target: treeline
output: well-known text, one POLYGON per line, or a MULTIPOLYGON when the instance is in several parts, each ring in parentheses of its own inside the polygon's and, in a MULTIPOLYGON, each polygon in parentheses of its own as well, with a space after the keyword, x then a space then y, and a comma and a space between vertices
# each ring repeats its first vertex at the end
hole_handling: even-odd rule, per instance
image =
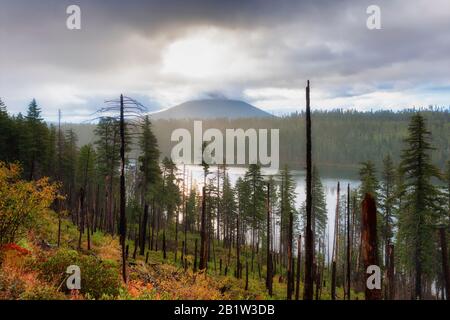
MULTIPOLYGON (((70 129, 65 131, 58 125, 47 126, 40 116, 40 109, 33 99, 26 115, 9 116, 3 103, 0 112, 0 161, 22 163, 24 178, 32 180, 45 176, 62 183, 61 192, 66 198, 53 206, 63 220, 65 213, 79 228, 78 248, 86 238, 90 250, 90 237, 98 230, 115 235, 125 233, 125 260, 141 256, 148 260, 149 251, 160 251, 165 260, 172 251, 175 262, 186 268, 245 279, 247 289, 249 276, 264 279, 268 292, 272 296, 274 279, 286 284, 286 299, 300 299, 300 283, 311 283, 315 298, 351 298, 352 293, 365 291, 366 259, 363 232, 369 227, 376 228, 375 258, 383 273, 382 293, 386 299, 403 298, 449 298, 448 267, 448 249, 445 245, 450 223, 450 163, 447 149, 436 148, 431 132, 437 130, 448 147, 448 122, 430 129, 428 118, 435 124, 448 117, 448 112, 375 113, 379 120, 371 125, 365 114, 335 112, 329 113, 344 127, 332 140, 320 140, 326 135, 318 126, 334 127, 326 112, 312 115, 312 154, 310 205, 296 206, 295 184, 287 164, 274 176, 264 176, 259 165, 250 165, 245 174, 232 186, 225 166, 213 166, 203 163, 203 185, 197 186, 184 168, 179 168, 167 157, 161 157, 158 136, 171 133, 169 123, 179 128, 183 122, 166 122, 164 126, 152 124, 147 116, 133 126, 125 126, 126 135, 121 135, 120 119, 103 116, 96 125, 94 143, 78 146, 76 133, 70 129), (361 186, 338 186, 337 204, 327 204, 318 166, 321 162, 322 141, 333 141, 337 153, 348 152, 344 145, 367 161, 359 162, 361 186), (360 214, 365 210, 361 204, 366 198, 373 199, 377 222, 368 227, 360 214), (378 134, 367 141, 363 149, 371 151, 366 155, 353 146, 364 128, 378 134), (394 153, 386 151, 383 138, 390 135, 401 140, 394 153), (333 233, 329 232, 326 205, 336 206, 333 233), (135 156, 125 158, 125 177, 120 178, 121 143, 125 144, 124 155, 131 155, 133 145, 135 156), (311 247, 305 245, 308 214, 312 233, 311 247), (398 117, 410 117, 406 130, 399 129, 398 117), (436 154, 447 157, 441 169, 436 166, 436 154), (121 196, 125 199, 125 221, 120 218, 121 196), (343 288, 344 296, 339 296, 336 288, 343 288), (381 149, 371 150, 378 142, 381 149), (359 118, 361 129, 356 129, 359 118), (384 157, 380 165, 378 157, 384 157)), ((279 139, 293 141, 291 157, 298 152, 303 153, 304 115, 294 115, 283 119, 270 120, 286 129, 279 139)), ((244 122, 251 127, 267 127, 267 120, 247 120, 229 122, 220 126, 243 127, 244 122)), ((297 163, 303 164, 304 155, 297 155, 297 163)), ((214 126, 220 123, 212 121, 208 125, 214 126)))
MULTIPOLYGON (((383 155, 390 154, 394 161, 399 161, 403 144, 403 139, 408 133, 408 124, 412 115, 419 110, 409 109, 398 112, 386 111, 363 112, 338 110, 328 111, 312 111, 312 120, 315 124, 312 128, 313 155, 316 160, 315 164, 326 173, 332 173, 338 170, 356 174, 360 163, 369 160, 373 161, 377 166, 381 166, 383 161, 383 155)), ((238 119, 231 120, 227 119, 203 120, 203 130, 214 128, 220 129, 224 133, 226 128, 261 128, 265 129, 276 128, 280 130, 280 163, 284 163, 295 169, 305 167, 305 117, 304 112, 278 118, 238 119)), ((419 111, 426 117, 429 128, 433 130, 433 145, 436 149, 432 154, 432 162, 442 170, 450 155, 450 110, 441 108, 427 108, 419 111)), ((193 137, 193 120, 155 120, 153 124, 155 135, 158 140, 162 157, 170 155, 171 150, 175 143, 170 141, 171 133, 178 128, 187 128, 193 137)), ((67 128, 72 128, 80 137, 82 144, 92 141, 93 137, 94 126, 85 124, 66 124, 67 128)))

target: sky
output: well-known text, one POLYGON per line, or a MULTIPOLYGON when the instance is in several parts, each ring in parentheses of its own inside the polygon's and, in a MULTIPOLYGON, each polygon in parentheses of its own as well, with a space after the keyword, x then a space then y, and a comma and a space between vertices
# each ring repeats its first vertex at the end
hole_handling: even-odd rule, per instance
POLYGON ((397 110, 414 107, 450 106, 450 0, 360 0, 350 1, 250 0, 246 1, 182 0, 125 1, 113 0, 44 0, 38 1, 0 0, 0 97, 6 104, 10 113, 25 112, 30 101, 36 99, 46 120, 55 121, 60 108, 65 122, 78 122, 86 120, 109 99, 114 99, 122 93, 136 99, 153 111, 169 107, 192 99, 221 98, 242 100, 276 115, 303 110, 305 105, 305 85, 308 78, 311 82, 311 104, 314 110, 338 108, 364 110, 388 109, 397 110), (81 10, 81 30, 69 30, 65 23, 70 15, 65 12, 69 5, 78 5, 81 10), (366 12, 368 5, 377 5, 380 9, 381 29, 369 29, 366 23, 370 15, 366 12))

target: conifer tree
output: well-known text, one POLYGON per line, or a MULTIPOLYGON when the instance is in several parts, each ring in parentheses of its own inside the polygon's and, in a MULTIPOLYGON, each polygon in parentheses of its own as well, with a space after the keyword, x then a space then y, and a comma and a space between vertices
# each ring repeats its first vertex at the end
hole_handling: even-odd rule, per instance
POLYGON ((146 239, 146 231, 148 219, 148 203, 154 199, 156 195, 157 186, 161 178, 161 171, 159 165, 159 158, 160 154, 157 143, 157 140, 152 131, 150 119, 146 116, 141 128, 142 131, 139 143, 141 151, 141 155, 139 158, 140 167, 139 168, 142 174, 141 183, 142 183, 141 192, 141 205, 144 209, 144 213, 140 229, 140 255, 144 255, 146 239))
POLYGON ((24 164, 25 172, 29 179, 31 180, 43 174, 44 168, 45 170, 48 141, 48 130, 46 125, 41 116, 41 110, 34 98, 29 105, 26 118, 26 138, 25 142, 26 144, 26 161, 24 164))
POLYGON ((399 224, 399 241, 405 245, 401 252, 409 268, 412 268, 415 274, 415 282, 414 299, 422 299, 422 283, 423 275, 428 273, 433 263, 435 233, 433 228, 438 218, 437 214, 440 209, 436 200, 438 197, 438 191, 431 181, 432 177, 439 177, 439 173, 436 167, 432 163, 430 154, 433 149, 431 145, 431 132, 427 130, 424 117, 418 113, 412 116, 408 129, 408 136, 405 140, 406 148, 403 150, 401 158, 401 170, 404 175, 407 201, 403 205, 401 212, 399 224))

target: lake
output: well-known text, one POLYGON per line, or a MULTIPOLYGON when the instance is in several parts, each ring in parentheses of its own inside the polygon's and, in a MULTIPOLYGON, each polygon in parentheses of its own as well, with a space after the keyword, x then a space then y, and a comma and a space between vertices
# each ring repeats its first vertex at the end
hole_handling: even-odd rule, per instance
MULTIPOLYGON (((345 177, 340 178, 334 177, 321 177, 322 183, 324 187, 324 191, 326 196, 326 200, 328 217, 328 224, 330 237, 329 242, 330 248, 332 245, 332 236, 334 233, 335 210, 337 197, 337 183, 340 182, 341 194, 347 194, 347 185, 349 184, 352 189, 359 187, 361 181, 345 177)), ((296 184, 296 207, 298 210, 306 198, 305 192, 306 186, 306 173, 302 170, 292 170, 291 173, 296 184)), ((197 185, 200 189, 203 184, 203 171, 201 166, 186 165, 185 169, 189 185, 197 185)), ((247 169, 239 167, 229 167, 227 171, 233 186, 237 179, 244 176, 247 169)), ((260 169, 264 176, 272 175, 277 173, 276 171, 264 168, 260 169)), ((210 173, 208 178, 217 177, 217 167, 210 166, 210 173)), ((183 168, 181 165, 179 168, 179 173, 182 174, 183 168)), ((275 229, 275 234, 277 233, 275 229)))

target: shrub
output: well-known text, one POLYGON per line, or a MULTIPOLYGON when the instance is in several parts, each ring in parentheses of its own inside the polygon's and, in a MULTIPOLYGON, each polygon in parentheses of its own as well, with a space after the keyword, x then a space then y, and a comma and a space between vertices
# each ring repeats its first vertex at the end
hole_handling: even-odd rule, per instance
POLYGON ((63 300, 65 299, 65 295, 57 290, 55 287, 47 285, 38 285, 40 286, 33 287, 31 290, 27 291, 20 295, 20 299, 23 300, 63 300))
POLYGON ((57 184, 51 184, 47 177, 39 180, 31 182, 20 180, 20 166, 16 164, 7 165, 0 161, 0 244, 11 243, 15 242, 32 223, 36 217, 46 210, 57 197, 57 184))
POLYGON ((121 284, 117 267, 113 262, 101 260, 93 256, 88 256, 80 255, 77 251, 66 249, 59 249, 56 253, 38 265, 40 276, 43 280, 51 282, 55 285, 59 286, 62 284, 61 288, 67 288, 64 283, 68 276, 66 272, 68 265, 79 265, 81 272, 81 294, 88 294, 91 298, 100 299, 103 295, 114 296, 118 295, 121 284))
POLYGON ((25 291, 25 285, 23 281, 19 279, 11 277, 8 276, 5 272, 1 271, 0 272, 0 300, 14 300, 19 298, 21 294, 25 291))

